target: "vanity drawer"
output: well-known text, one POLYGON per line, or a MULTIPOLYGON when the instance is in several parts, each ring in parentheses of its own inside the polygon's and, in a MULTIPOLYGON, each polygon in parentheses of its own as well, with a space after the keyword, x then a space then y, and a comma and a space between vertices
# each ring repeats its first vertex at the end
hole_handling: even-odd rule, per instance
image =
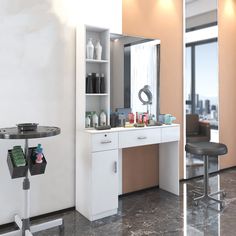
POLYGON ((175 126, 173 127, 166 127, 162 129, 162 143, 166 142, 177 141, 180 139, 180 128, 179 126, 175 126))
POLYGON ((121 132, 119 132, 119 148, 124 148, 138 146, 153 144, 162 142, 161 141, 161 130, 157 128, 158 129, 150 129, 142 130, 144 129, 136 130, 132 130, 121 132))
POLYGON ((117 132, 113 133, 112 132, 104 133, 104 132, 100 134, 92 134, 91 141, 92 148, 92 152, 108 150, 117 149, 118 147, 118 134, 117 132))

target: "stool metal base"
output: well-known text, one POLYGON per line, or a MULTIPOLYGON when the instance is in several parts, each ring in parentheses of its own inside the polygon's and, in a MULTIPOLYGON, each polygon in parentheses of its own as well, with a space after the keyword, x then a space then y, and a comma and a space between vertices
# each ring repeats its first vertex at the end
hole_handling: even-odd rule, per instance
POLYGON ((198 190, 193 190, 194 195, 198 195, 200 196, 193 199, 194 203, 194 205, 198 206, 199 201, 201 201, 205 203, 210 201, 214 201, 219 204, 220 204, 220 209, 223 209, 224 205, 225 205, 223 200, 220 200, 213 197, 214 196, 220 194, 224 197, 226 196, 226 193, 222 190, 215 192, 209 194, 208 191, 209 182, 208 165, 208 156, 204 156, 204 179, 203 177, 204 185, 204 192, 202 193, 198 190))
POLYGON ((16 215, 15 218, 15 222, 19 228, 19 230, 16 230, 8 233, 0 234, 0 236, 20 236, 23 234, 26 236, 33 236, 33 233, 39 232, 45 230, 59 226, 60 232, 63 232, 64 227, 64 223, 62 218, 57 219, 43 223, 30 226, 30 229, 25 230, 25 232, 22 231, 22 221, 18 215, 16 215))

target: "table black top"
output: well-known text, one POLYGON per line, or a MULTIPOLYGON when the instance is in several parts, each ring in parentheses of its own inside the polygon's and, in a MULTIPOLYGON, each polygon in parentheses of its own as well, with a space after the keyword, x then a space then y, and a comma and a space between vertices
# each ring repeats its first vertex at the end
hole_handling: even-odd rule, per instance
POLYGON ((0 128, 0 139, 31 139, 48 137, 53 136, 60 134, 61 131, 60 128, 56 127, 46 126, 38 126, 36 130, 32 131, 19 131, 18 127, 4 128, 0 128))

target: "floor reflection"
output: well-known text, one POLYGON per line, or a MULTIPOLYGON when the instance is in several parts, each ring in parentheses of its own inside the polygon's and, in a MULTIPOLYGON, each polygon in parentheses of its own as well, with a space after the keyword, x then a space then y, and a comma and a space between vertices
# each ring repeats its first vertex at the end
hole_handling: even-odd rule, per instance
MULTIPOLYGON (((65 235, 72 236, 133 236, 152 235, 195 236, 231 236, 236 235, 236 169, 232 169, 224 172, 219 175, 210 176, 210 182, 209 191, 217 191, 220 187, 226 191, 227 195, 225 199, 226 205, 222 211, 218 211, 218 205, 215 203, 207 208, 203 203, 196 207, 192 203, 193 194, 190 192, 196 187, 202 187, 203 183, 201 178, 196 179, 185 182, 181 182, 181 193, 179 197, 159 189, 153 189, 133 194, 120 198, 119 203, 119 213, 117 215, 93 222, 90 222, 82 216, 77 211, 70 211, 63 214, 65 222, 65 235)), ((35 234, 35 236, 44 236, 59 235, 58 229, 56 228, 35 234)), ((62 215, 55 215, 47 218, 48 220, 62 215)), ((47 220, 45 218, 41 220, 47 220)))

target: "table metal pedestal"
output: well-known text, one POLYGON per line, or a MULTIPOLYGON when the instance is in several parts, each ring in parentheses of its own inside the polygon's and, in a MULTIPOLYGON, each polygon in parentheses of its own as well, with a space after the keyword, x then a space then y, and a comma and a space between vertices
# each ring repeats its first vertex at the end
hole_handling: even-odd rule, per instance
MULTIPOLYGON (((35 225, 30 225, 30 183, 28 175, 29 175, 29 168, 25 177, 23 181, 23 188, 25 196, 24 201, 24 214, 22 219, 19 215, 14 215, 14 220, 19 229, 8 233, 0 234, 0 236, 32 236, 33 233, 48 229, 59 226, 60 232, 63 233, 64 227, 64 223, 62 218, 57 219, 43 223, 35 225)), ((9 128, 4 128, 0 129, 0 139, 25 139, 25 146, 24 150, 26 159, 29 164, 29 158, 28 152, 29 148, 28 143, 28 139, 41 138, 53 136, 60 134, 60 128, 56 127, 38 126, 35 131, 19 131, 17 127, 9 128)))

